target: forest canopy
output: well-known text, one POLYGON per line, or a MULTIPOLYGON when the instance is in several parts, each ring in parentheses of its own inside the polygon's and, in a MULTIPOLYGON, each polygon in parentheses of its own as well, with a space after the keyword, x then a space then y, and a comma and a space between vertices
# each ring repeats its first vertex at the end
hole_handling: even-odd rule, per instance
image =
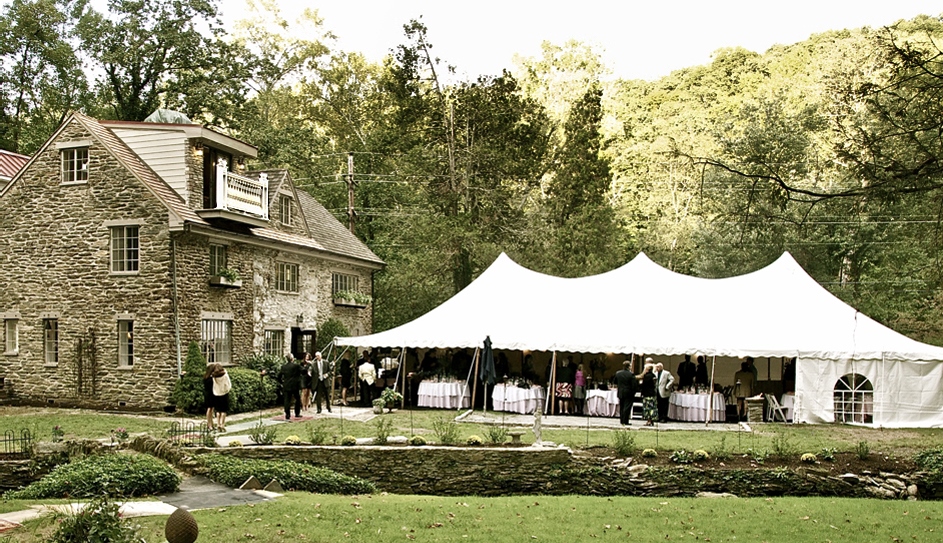
MULTIPOLYGON (((916 339, 943 345, 943 234, 943 19, 925 15, 883 28, 838 29, 758 53, 739 48, 717 50, 709 64, 681 69, 655 81, 613 80, 594 48, 581 43, 543 44, 541 57, 521 59, 501 73, 456 81, 449 63, 438 58, 422 20, 403 21, 403 40, 381 64, 336 47, 327 23, 310 10, 298 21, 286 21, 271 2, 227 34, 214 0, 110 0, 101 12, 86 0, 10 0, 0 14, 0 148, 29 155, 42 145, 71 110, 101 118, 139 121, 158 108, 176 109, 194 120, 259 146, 256 168, 288 168, 299 185, 321 201, 389 265, 375 276, 375 328, 384 330, 422 315, 466 286, 503 251, 527 267, 558 276, 583 276, 611 270, 643 251, 667 269, 703 277, 725 277, 758 269, 788 250, 821 285, 866 314, 916 339), (354 162, 355 214, 347 213, 347 157, 354 162)), ((711 308, 679 308, 679 318, 709 318, 711 308)))

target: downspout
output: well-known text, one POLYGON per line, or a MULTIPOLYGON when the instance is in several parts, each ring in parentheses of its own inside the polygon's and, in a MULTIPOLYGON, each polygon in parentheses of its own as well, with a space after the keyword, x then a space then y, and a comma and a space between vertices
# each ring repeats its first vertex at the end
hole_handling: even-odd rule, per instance
POLYGON ((172 257, 172 280, 173 302, 173 312, 175 335, 177 370, 177 376, 179 380, 183 372, 182 368, 181 345, 180 336, 179 317, 178 298, 177 293, 176 240, 172 237, 171 241, 172 257))

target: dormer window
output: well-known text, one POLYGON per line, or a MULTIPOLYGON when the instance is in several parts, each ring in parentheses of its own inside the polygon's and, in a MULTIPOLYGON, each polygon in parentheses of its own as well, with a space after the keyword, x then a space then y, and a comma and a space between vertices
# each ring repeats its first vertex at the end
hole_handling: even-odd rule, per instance
POLYGON ((279 221, 286 226, 291 226, 292 204, 292 200, 290 196, 284 195, 279 195, 279 221))
POLYGON ((89 151, 88 147, 76 147, 76 148, 61 149, 61 180, 63 184, 87 183, 88 179, 88 171, 89 151))

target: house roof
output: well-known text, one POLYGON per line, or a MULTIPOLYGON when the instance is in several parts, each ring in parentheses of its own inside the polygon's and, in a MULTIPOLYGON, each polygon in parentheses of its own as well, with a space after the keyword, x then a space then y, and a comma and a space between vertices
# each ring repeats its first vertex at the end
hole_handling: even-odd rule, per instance
POLYGON ((20 169, 29 161, 29 157, 3 150, 0 150, 0 180, 7 181, 11 180, 20 169))

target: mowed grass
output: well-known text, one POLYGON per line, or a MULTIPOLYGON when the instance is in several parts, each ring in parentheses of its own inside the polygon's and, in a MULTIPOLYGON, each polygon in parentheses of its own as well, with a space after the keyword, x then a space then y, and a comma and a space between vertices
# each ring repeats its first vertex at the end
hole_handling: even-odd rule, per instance
MULTIPOLYGON (((330 542, 445 541, 495 543, 505 542, 618 540, 622 541, 801 542, 939 541, 943 524, 943 503, 823 498, 781 498, 755 499, 721 498, 548 497, 456 498, 390 495, 358 496, 330 496, 291 492, 273 501, 259 504, 193 512, 200 530, 199 541, 253 542, 298 541, 330 542)), ((27 543, 44 541, 54 529, 54 522, 47 518, 34 521, 7 536, 7 541, 27 543)), ((166 516, 130 519, 141 526, 141 537, 148 542, 162 542, 166 516)))

